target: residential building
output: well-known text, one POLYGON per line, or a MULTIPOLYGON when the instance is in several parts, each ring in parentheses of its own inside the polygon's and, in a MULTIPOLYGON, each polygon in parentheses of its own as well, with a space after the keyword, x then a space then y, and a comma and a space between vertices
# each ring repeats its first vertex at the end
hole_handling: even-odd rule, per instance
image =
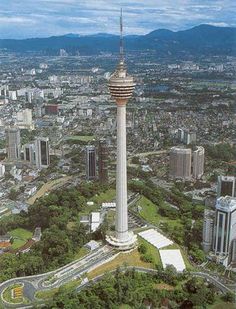
POLYGON ((204 173, 204 167, 205 151, 203 147, 201 146, 197 146, 197 149, 193 151, 192 170, 193 168, 192 173, 194 178, 198 179, 202 177, 204 173))
POLYGON ((18 160, 20 159, 21 151, 21 146, 20 131, 18 127, 11 127, 6 130, 6 141, 7 155, 9 160, 18 160))
POLYGON ((170 173, 169 171, 170 177, 171 177, 175 179, 190 179, 191 177, 191 159, 192 153, 191 149, 188 149, 176 147, 172 147, 170 151, 170 173))
POLYGON ((214 228, 215 212, 214 210, 206 209, 204 211, 203 231, 203 239, 202 243, 203 249, 206 253, 207 252, 211 251, 213 243, 213 234, 214 228))

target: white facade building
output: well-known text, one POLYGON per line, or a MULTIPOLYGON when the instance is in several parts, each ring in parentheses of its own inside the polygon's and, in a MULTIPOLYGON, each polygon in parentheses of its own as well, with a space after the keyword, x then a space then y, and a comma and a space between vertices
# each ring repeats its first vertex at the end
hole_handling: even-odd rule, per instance
POLYGON ((3 177, 5 173, 5 164, 4 166, 1 162, 0 165, 0 177, 3 177))
POLYGON ((224 265, 228 265, 228 258, 232 244, 232 242, 236 237, 236 198, 225 196, 226 197, 221 197, 217 199, 216 206, 216 212, 214 232, 214 241, 213 248, 214 252, 219 258, 223 260, 224 265))
POLYGON ((194 178, 198 179, 202 177, 204 173, 204 168, 205 152, 204 148, 202 146, 198 146, 196 150, 193 151, 193 162, 192 166, 193 170, 193 174, 192 172, 194 178))
POLYGON ((49 140, 48 138, 40 137, 36 139, 35 144, 35 155, 36 167, 39 169, 46 168, 49 166, 50 162, 50 158, 49 151, 50 151, 49 146, 49 140))
POLYGON ((205 209, 204 212, 203 231, 203 239, 202 243, 203 249, 206 253, 207 252, 211 251, 213 243, 213 235, 214 227, 215 211, 209 209, 205 209))

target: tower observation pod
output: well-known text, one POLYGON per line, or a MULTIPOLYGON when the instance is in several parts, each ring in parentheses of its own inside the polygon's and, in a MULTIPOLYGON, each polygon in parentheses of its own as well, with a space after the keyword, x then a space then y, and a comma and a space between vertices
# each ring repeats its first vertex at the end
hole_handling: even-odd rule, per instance
POLYGON ((116 70, 112 75, 109 81, 109 88, 112 99, 116 102, 117 108, 117 158, 116 181, 116 218, 115 231, 114 235, 107 235, 106 239, 109 244, 120 250, 127 250, 131 249, 135 246, 137 237, 132 232, 128 230, 128 217, 127 194, 127 168, 126 145, 126 105, 128 101, 132 96, 135 86, 134 80, 132 76, 128 75, 124 61, 123 44, 123 27, 122 12, 121 10, 120 25, 120 60, 116 70))

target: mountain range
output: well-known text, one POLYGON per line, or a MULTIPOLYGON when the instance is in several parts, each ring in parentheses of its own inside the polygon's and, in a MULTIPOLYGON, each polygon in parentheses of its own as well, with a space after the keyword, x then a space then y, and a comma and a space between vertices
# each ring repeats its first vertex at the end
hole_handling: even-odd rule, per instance
MULTIPOLYGON (((221 55, 236 56, 236 28, 228 27, 219 27, 203 24, 190 29, 176 32, 165 29, 161 29, 153 31, 145 35, 129 35, 124 37, 125 45, 126 51, 143 51, 152 50, 161 55, 200 55, 221 55)), ((119 36, 110 34, 102 33, 91 35, 82 35, 70 33, 70 34, 59 36, 54 36, 46 38, 34 38, 18 40, 14 39, 0 39, 0 49, 4 49, 15 52, 39 52, 43 54, 53 55, 57 55, 60 49, 64 49, 72 55, 78 52, 83 55, 97 54, 101 52, 117 52, 119 47, 119 36)))

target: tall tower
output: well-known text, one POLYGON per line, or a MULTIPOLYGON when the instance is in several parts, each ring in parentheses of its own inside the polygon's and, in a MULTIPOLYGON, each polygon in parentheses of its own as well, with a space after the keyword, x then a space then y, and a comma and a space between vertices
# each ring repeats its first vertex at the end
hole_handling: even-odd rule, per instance
POLYGON ((123 28, 122 11, 121 9, 120 26, 120 60, 117 68, 109 80, 109 89, 112 97, 115 101, 117 106, 117 160, 116 183, 116 216, 115 235, 107 235, 107 242, 121 250, 127 250, 135 246, 136 237, 133 233, 128 231, 128 218, 127 195, 127 174, 126 141, 126 105, 134 90, 135 84, 132 76, 128 75, 125 65, 124 60, 123 35, 123 28))

